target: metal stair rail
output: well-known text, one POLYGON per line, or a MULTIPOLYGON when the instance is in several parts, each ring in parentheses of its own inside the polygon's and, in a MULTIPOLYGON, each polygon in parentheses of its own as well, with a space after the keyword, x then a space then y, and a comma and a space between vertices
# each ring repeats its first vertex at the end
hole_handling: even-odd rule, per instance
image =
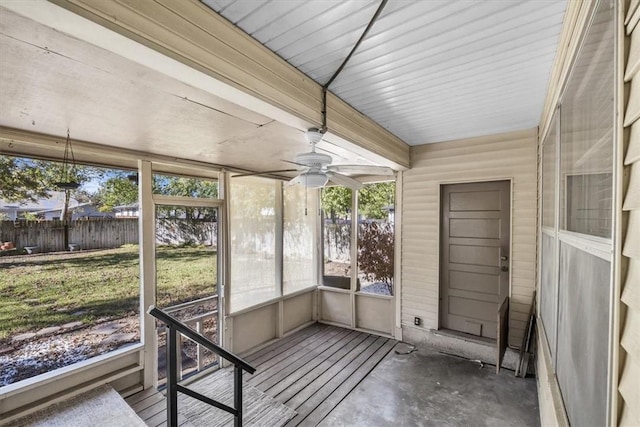
POLYGON ((253 375, 256 369, 240 358, 217 345, 197 332, 167 313, 151 305, 148 313, 165 324, 168 329, 167 388, 167 420, 170 427, 178 427, 178 418, 177 395, 181 392, 191 397, 232 414, 234 418, 234 427, 242 427, 242 374, 243 370, 253 375), (177 348, 178 344, 178 332, 230 362, 234 365, 234 407, 231 407, 178 384, 177 348))

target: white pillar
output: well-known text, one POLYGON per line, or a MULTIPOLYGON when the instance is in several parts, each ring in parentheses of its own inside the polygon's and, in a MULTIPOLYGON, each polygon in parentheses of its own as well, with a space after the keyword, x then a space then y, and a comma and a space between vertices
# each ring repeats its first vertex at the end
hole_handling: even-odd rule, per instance
POLYGON ((151 162, 139 160, 138 165, 139 240, 140 256, 140 322, 141 338, 144 345, 144 359, 143 384, 145 389, 155 386, 157 382, 157 337, 154 318, 147 313, 148 307, 156 304, 155 237, 155 209, 152 190, 152 175, 151 162))

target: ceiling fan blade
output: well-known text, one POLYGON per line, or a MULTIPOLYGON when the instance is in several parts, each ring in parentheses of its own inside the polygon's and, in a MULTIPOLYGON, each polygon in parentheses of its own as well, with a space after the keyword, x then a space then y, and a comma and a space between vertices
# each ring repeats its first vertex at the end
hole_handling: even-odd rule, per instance
POLYGON ((352 178, 329 170, 326 174, 330 180, 337 184, 342 185, 349 188, 354 190, 358 190, 364 187, 362 183, 352 178))
POLYGON ((326 170, 341 173, 355 174, 364 175, 374 175, 393 176, 395 171, 387 167, 382 166, 366 165, 329 165, 326 170))
POLYGON ((288 172, 296 172, 299 170, 297 169, 287 169, 285 170, 276 170, 259 172, 245 173, 234 175, 232 175, 232 179, 233 178, 252 176, 270 175, 274 174, 288 172))
POLYGON ((300 185, 302 184, 302 180, 301 175, 298 175, 287 182, 285 185, 287 187, 295 185, 300 185))
POLYGON ((303 168, 305 168, 308 166, 297 162, 286 160, 281 159, 280 161, 292 164, 299 166, 303 168))

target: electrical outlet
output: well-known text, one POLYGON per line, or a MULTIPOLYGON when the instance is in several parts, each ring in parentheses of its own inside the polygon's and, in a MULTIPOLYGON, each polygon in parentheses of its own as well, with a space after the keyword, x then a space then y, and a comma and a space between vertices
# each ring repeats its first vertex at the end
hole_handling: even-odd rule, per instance
POLYGON ((418 317, 414 317, 414 325, 419 326, 421 322, 421 319, 418 317))

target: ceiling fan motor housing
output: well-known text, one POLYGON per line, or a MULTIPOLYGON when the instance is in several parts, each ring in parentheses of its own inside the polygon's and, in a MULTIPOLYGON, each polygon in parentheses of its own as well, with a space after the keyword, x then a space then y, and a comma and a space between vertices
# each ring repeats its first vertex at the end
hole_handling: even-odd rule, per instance
POLYGON ((325 166, 331 164, 332 160, 331 156, 323 153, 311 152, 303 153, 296 155, 295 159, 295 163, 303 165, 310 168, 316 168, 321 169, 325 166))
POLYGON ((306 136, 307 141, 311 144, 315 144, 319 143, 322 139, 324 135, 319 129, 315 128, 312 128, 308 129, 305 136, 306 136))

